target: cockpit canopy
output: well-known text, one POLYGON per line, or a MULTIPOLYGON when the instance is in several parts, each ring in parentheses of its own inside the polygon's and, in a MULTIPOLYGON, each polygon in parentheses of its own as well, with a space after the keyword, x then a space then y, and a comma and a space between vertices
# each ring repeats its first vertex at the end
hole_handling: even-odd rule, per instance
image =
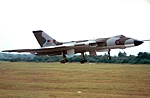
POLYGON ((118 35, 113 37, 117 38, 126 38, 126 36, 122 35, 118 35))

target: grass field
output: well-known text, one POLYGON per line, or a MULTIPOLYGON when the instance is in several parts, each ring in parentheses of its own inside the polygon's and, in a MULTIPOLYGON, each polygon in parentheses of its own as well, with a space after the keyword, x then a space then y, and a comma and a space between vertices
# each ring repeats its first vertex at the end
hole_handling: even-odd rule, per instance
POLYGON ((86 63, 88 64, 72 63, 65 64, 55 63, 28 63, 22 62, 16 63, 4 62, 0 62, 0 98, 150 98, 150 65, 139 65, 117 64, 92 64, 86 63))

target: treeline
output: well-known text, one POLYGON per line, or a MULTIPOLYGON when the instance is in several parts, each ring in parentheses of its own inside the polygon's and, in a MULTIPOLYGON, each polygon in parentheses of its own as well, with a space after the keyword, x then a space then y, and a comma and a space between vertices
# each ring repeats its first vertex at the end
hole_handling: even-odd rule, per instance
MULTIPOLYGON (((108 56, 107 54, 103 55, 93 56, 85 55, 88 62, 95 63, 121 63, 138 64, 150 64, 150 53, 144 52, 139 52, 137 56, 133 55, 127 56, 125 52, 120 52, 119 51, 118 56, 114 56, 110 57, 112 58, 111 60, 107 60, 107 56, 108 56)), ((4 61, 17 62, 59 62, 62 58, 62 56, 36 56, 29 54, 12 54, 0 53, 0 61, 4 61)), ((68 61, 71 62, 79 62, 83 59, 79 56, 81 55, 77 55, 71 58, 68 58, 68 61)))

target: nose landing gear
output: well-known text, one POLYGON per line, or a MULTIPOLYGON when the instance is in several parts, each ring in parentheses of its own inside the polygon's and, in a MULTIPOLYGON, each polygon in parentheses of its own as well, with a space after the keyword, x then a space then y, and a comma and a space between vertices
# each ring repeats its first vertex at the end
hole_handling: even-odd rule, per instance
POLYGON ((110 48, 108 51, 108 55, 107 59, 110 60, 111 60, 110 52, 110 48))

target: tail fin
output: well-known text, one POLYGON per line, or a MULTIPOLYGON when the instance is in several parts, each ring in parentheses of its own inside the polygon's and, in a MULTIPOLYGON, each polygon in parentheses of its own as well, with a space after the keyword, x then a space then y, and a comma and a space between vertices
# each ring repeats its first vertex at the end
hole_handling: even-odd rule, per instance
POLYGON ((58 42, 47 34, 41 30, 37 30, 39 31, 33 31, 34 34, 37 40, 41 47, 52 46, 60 45, 63 43, 58 42))

